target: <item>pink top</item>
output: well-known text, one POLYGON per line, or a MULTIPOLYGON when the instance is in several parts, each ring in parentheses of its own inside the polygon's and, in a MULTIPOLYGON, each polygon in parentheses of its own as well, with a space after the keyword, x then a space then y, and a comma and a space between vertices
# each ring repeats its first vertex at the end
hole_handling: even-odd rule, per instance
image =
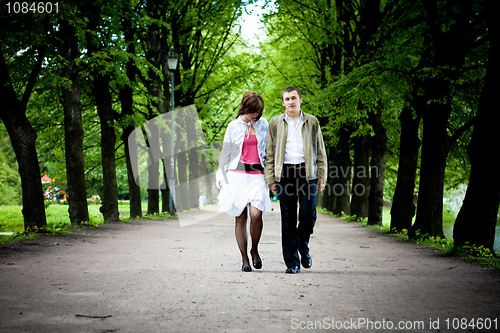
MULTIPOLYGON (((258 143, 256 135, 249 135, 244 137, 244 141, 242 147, 242 152, 240 160, 241 163, 250 164, 260 164, 260 160, 257 147, 258 143)), ((229 170, 231 171, 250 174, 264 174, 264 171, 253 171, 233 170, 229 170)))

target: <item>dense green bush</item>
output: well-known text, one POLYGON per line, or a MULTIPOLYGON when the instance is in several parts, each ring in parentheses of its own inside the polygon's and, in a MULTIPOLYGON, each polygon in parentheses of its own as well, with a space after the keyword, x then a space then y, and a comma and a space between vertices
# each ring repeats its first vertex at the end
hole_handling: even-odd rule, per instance
POLYGON ((0 205, 13 205, 21 203, 21 183, 19 174, 17 168, 17 162, 9 139, 6 135, 5 131, 0 131, 0 166, 1 170, 0 175, 0 205))

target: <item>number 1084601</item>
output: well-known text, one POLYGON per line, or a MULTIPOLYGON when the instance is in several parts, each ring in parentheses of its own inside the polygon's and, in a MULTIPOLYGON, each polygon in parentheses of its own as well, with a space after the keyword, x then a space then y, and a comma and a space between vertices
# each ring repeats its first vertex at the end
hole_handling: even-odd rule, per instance
POLYGON ((46 13, 48 14, 53 13, 58 13, 59 9, 58 2, 53 3, 51 2, 9 2, 6 4, 8 13, 20 14, 37 13, 41 14, 46 13))

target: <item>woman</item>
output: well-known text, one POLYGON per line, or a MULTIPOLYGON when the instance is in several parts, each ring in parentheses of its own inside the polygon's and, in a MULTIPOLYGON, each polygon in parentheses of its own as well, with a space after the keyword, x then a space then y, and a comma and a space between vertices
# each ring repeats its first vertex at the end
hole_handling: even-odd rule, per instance
POLYGON ((252 90, 244 94, 235 120, 231 121, 227 127, 224 139, 224 145, 220 157, 220 167, 217 174, 216 181, 217 188, 221 190, 219 194, 219 210, 235 217, 235 233, 238 246, 242 256, 242 271, 247 272, 252 271, 247 252, 247 216, 250 215, 250 232, 252 243, 251 252, 253 267, 257 269, 262 268, 262 262, 258 250, 258 245, 263 227, 262 216, 272 205, 268 194, 269 190, 265 181, 264 172, 265 152, 268 127, 268 123, 265 119, 261 118, 264 107, 264 102, 261 96, 252 90))

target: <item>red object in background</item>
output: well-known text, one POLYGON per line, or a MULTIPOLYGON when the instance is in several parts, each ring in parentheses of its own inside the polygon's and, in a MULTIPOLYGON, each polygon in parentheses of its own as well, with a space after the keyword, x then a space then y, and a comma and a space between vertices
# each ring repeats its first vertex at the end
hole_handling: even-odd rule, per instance
POLYGON ((53 183, 53 179, 47 176, 46 172, 41 178, 41 181, 43 185, 45 202, 46 201, 56 201, 61 200, 65 201, 67 199, 66 197, 66 193, 57 186, 56 187, 53 183))
POLYGON ((46 175, 48 174, 44 174, 41 178, 42 183, 52 182, 52 179, 51 178, 46 175))

